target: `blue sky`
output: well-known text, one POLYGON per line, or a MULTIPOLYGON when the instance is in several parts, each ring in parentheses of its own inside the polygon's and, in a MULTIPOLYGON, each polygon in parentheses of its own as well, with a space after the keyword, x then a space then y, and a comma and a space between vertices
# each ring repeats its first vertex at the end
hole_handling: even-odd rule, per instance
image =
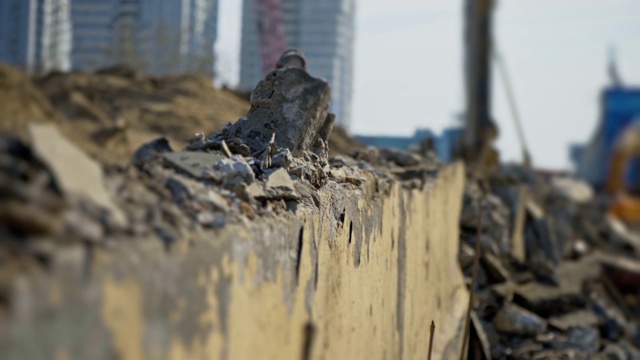
MULTIPOLYGON (((569 167, 567 146, 573 142, 584 142, 592 135, 599 115, 599 91, 609 82, 606 68, 609 46, 615 45, 621 76, 626 83, 640 86, 640 0, 500 0, 498 5, 495 22, 495 41, 507 64, 526 135, 536 165, 551 168, 569 167)), ((361 134, 409 135, 418 127, 426 127, 438 131, 453 124, 455 116, 463 110, 462 56, 462 0, 357 0, 356 46, 354 104, 351 132, 361 134)), ((221 81, 233 84, 238 80, 241 0, 220 0, 221 16, 217 49, 221 81)), ((513 123, 500 80, 495 78, 493 91, 494 97, 493 113, 502 131, 498 144, 504 160, 519 160, 520 152, 513 123)))

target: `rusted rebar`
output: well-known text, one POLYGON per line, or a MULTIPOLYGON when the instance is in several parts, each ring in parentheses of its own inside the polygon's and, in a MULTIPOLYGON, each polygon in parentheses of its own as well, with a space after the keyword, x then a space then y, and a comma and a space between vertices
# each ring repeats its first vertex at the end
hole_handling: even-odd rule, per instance
POLYGON ((479 264, 481 249, 481 237, 483 221, 483 213, 482 209, 484 197, 484 193, 481 186, 480 197, 478 200, 478 220, 474 259, 472 271, 472 278, 471 282, 467 313, 466 316, 460 356, 460 360, 465 360, 467 356, 468 345, 469 339, 470 317, 473 304, 474 292, 477 280, 477 277, 479 269, 479 264))
POLYGON ((430 335, 428 353, 428 360, 431 360, 432 358, 432 354, 433 342, 435 330, 435 322, 432 320, 430 328, 430 335))

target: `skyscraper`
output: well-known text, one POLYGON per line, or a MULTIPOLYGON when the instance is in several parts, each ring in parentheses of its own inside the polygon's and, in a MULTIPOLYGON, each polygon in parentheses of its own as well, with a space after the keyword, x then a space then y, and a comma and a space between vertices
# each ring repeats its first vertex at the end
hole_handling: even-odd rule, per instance
MULTIPOLYGON (((345 127, 349 126, 351 118, 355 9, 355 0, 280 0, 284 31, 288 47, 301 49, 306 54, 309 72, 325 79, 331 84, 332 98, 331 110, 336 114, 336 122, 345 127)), ((243 90, 252 90, 264 75, 261 69, 260 44, 260 19, 258 15, 258 0, 243 0, 240 86, 243 90)))
POLYGON ((67 70, 70 65, 71 36, 69 22, 70 11, 69 0, 1 0, 0 5, 0 60, 23 69, 31 73, 43 73, 55 70, 67 70))
POLYGON ((72 59, 74 68, 91 71, 103 67, 123 63, 139 70, 158 75, 194 72, 213 74, 214 50, 217 22, 217 0, 73 0, 72 17, 74 35, 72 59))

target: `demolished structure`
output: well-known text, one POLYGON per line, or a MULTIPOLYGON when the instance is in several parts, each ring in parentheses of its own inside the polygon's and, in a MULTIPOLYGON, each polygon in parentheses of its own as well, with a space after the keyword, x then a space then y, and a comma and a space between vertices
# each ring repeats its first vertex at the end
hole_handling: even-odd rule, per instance
MULTIPOLYGON (((543 173, 509 164, 491 172, 440 162, 428 148, 421 155, 397 149, 360 147, 333 126, 334 116, 329 112, 330 90, 326 82, 305 72, 303 55, 291 52, 251 93, 249 111, 225 127, 216 117, 206 129, 209 113, 199 113, 197 105, 220 95, 193 77, 163 79, 146 78, 120 67, 93 74, 55 74, 31 82, 11 74, 0 78, 0 91, 20 100, 0 107, 0 115, 17 119, 21 108, 33 121, 6 123, 0 145, 0 351, 6 359, 57 358, 84 359, 285 358, 458 359, 463 355, 470 359, 634 359, 640 356, 638 285, 640 281, 640 238, 629 226, 607 214, 609 200, 594 193, 588 185, 566 175, 543 173), (130 133, 153 129, 144 135, 167 133, 127 152, 113 144, 132 144, 130 133), (11 86, 3 89, 1 79, 11 79, 11 86), (20 99, 19 88, 29 95, 20 99), (117 125, 121 116, 127 126, 117 125)), ((229 101, 242 107, 241 98, 229 101)))
POLYGON ((445 166, 403 151, 367 149, 351 156, 327 156, 334 116, 328 112, 330 96, 329 85, 298 66, 283 66, 270 73, 251 94, 251 108, 245 117, 209 136, 197 132, 180 152, 165 138, 156 138, 137 149, 128 165, 109 162, 104 166, 98 165, 51 124, 29 124, 28 140, 10 135, 2 136, 2 208, 0 224, 3 233, 1 293, 0 346, 7 359, 66 357, 100 359, 263 358, 416 358, 431 347, 436 358, 457 358, 461 347, 460 328, 464 318, 467 293, 456 259, 458 244, 457 224, 463 185, 463 170, 461 165, 445 166), (432 344, 426 344, 424 334, 434 322, 438 328, 432 344))

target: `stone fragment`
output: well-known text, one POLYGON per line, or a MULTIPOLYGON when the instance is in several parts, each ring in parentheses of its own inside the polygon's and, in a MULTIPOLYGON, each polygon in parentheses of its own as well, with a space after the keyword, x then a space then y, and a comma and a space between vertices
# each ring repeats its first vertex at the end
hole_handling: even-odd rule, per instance
POLYGON ((495 283, 505 282, 511 278, 509 271, 506 269, 498 257, 490 253, 485 253, 481 258, 483 264, 492 282, 495 283))
POLYGON ((243 184, 250 184, 256 179, 252 168, 242 156, 235 155, 230 158, 220 161, 214 168, 214 170, 220 172, 224 188, 235 188, 243 184))
POLYGON ((294 156, 300 156, 304 150, 310 150, 319 137, 319 133, 327 121, 330 93, 329 84, 323 80, 310 76, 305 70, 297 68, 283 68, 272 71, 256 86, 251 95, 251 108, 246 119, 240 119, 230 127, 226 138, 240 138, 244 140, 253 153, 260 151, 267 145, 273 133, 278 134, 274 142, 278 148, 288 148, 294 156))
POLYGON ((73 194, 88 199, 107 210, 118 225, 124 227, 127 222, 125 217, 121 210, 113 201, 111 197, 104 187, 102 170, 100 166, 62 136, 54 125, 41 125, 31 124, 29 128, 36 152, 50 167, 64 193, 73 194))
POLYGON ((136 151, 132 157, 131 162, 133 165, 139 168, 143 167, 145 164, 150 163, 159 159, 163 153, 170 153, 174 151, 171 148, 167 139, 163 137, 159 137, 147 143, 142 146, 136 151))
POLYGON ((602 280, 598 282, 589 282, 586 287, 590 304, 590 308, 599 319, 599 329, 602 337, 611 341, 619 341, 628 331, 629 320, 634 316, 617 300, 612 295, 608 288, 602 280))
POLYGON ((156 224, 153 228, 154 231, 159 238, 164 242, 165 246, 169 246, 173 243, 178 239, 178 236, 165 225, 160 224, 156 224))
POLYGON ((572 348, 577 350, 586 352, 589 358, 594 355, 599 348, 600 342, 600 336, 598 330, 592 327, 582 326, 570 328, 568 336, 569 338, 567 342, 563 347, 566 348, 572 348))
POLYGON ((520 184, 516 185, 504 185, 492 184, 492 191, 499 196, 502 201, 510 210, 510 252, 513 257, 522 263, 526 261, 526 249, 524 237, 524 229, 527 212, 526 207, 527 200, 530 195, 526 187, 520 184))
POLYGON ((204 211, 197 214, 197 220, 202 226, 215 229, 220 228, 224 226, 226 222, 224 215, 220 214, 216 214, 208 211, 204 211))
POLYGON ((266 188, 268 190, 280 189, 287 190, 294 190, 294 184, 289 175, 287 171, 283 169, 278 169, 268 175, 267 179, 266 188))
POLYGON ((549 219, 542 217, 539 218, 534 215, 534 218, 530 218, 525 227, 525 242, 526 252, 529 259, 537 258, 550 261, 554 264, 558 263, 560 259, 559 255, 560 251, 558 248, 556 238, 553 233, 549 219))
POLYGON ((293 158, 291 152, 287 149, 281 149, 279 152, 272 156, 271 161, 271 166, 274 167, 280 167, 286 169, 292 164, 293 160, 293 158))
POLYGON ((250 197, 255 198, 265 198, 266 194, 262 187, 255 182, 253 182, 247 186, 245 190, 247 195, 250 197))
POLYGON ((250 149, 241 138, 232 138, 232 139, 228 139, 227 141, 222 140, 222 145, 226 144, 230 152, 234 154, 238 154, 243 156, 248 157, 252 154, 250 149))
POLYGON ((458 257, 459 262, 462 269, 465 270, 469 268, 473 264, 475 256, 475 249, 466 242, 461 242, 460 249, 458 257))
POLYGON ((186 140, 190 145, 203 142, 205 140, 205 136, 204 133, 200 132, 199 133, 195 133, 192 137, 186 140))
POLYGON ((229 212, 229 204, 227 200, 222 196, 216 192, 211 190, 209 191, 208 192, 208 202, 213 205, 216 209, 224 212, 227 213, 229 212))
POLYGON ((271 199, 275 199, 296 200, 300 198, 300 196, 295 189, 295 185, 288 172, 284 168, 279 168, 268 175, 265 188, 268 196, 271 199))
POLYGON ((172 152, 163 154, 164 158, 175 167, 195 178, 206 178, 208 175, 208 171, 221 162, 226 157, 221 153, 216 151, 208 153, 202 152, 184 151, 182 152, 172 152))
MULTIPOLYGON (((470 314, 471 324, 478 340, 480 346, 480 350, 485 359, 491 359, 491 345, 486 331, 485 330, 485 325, 478 315, 475 311, 471 311, 470 314)), ((491 326, 488 323, 487 326, 491 326)))
POLYGON ((597 325, 600 321, 598 317, 592 311, 584 310, 579 310, 572 312, 568 313, 558 316, 552 317, 547 320, 550 325, 560 330, 566 331, 572 327, 583 326, 593 326, 597 325))
POLYGON ((540 334, 546 330, 546 323, 541 317, 512 303, 505 303, 493 319, 493 323, 497 330, 504 333, 527 336, 540 334))
POLYGON ((577 261, 566 261, 562 263, 556 268, 555 272, 558 283, 557 285, 552 285, 535 282, 530 282, 520 285, 515 286, 507 283, 494 286, 494 290, 504 296, 514 293, 518 301, 528 308, 543 316, 547 316, 559 314, 576 310, 584 307, 586 300, 582 292, 585 281, 598 278, 601 274, 601 268, 596 257, 590 256, 581 259, 577 261))
POLYGON ((102 225, 84 212, 79 209, 74 209, 64 214, 65 229, 70 233, 84 241, 97 242, 101 241, 106 234, 102 225))
POLYGON ((415 166, 421 163, 421 158, 416 154, 411 153, 403 150, 392 148, 383 148, 379 150, 380 155, 387 160, 396 163, 397 165, 405 167, 410 166, 415 166))
POLYGON ((616 344, 612 344, 610 343, 605 346, 603 350, 594 357, 594 360, 627 360, 628 358, 624 348, 616 344))
POLYGON ((183 183, 174 177, 169 177, 165 182, 165 186, 170 190, 173 196, 173 200, 178 204, 183 204, 191 199, 192 195, 188 187, 183 183))
POLYGON ((594 192, 591 186, 587 183, 585 181, 573 178, 556 176, 551 179, 551 185, 552 189, 562 195, 567 199, 577 204, 584 204, 593 200, 594 196, 594 192))

